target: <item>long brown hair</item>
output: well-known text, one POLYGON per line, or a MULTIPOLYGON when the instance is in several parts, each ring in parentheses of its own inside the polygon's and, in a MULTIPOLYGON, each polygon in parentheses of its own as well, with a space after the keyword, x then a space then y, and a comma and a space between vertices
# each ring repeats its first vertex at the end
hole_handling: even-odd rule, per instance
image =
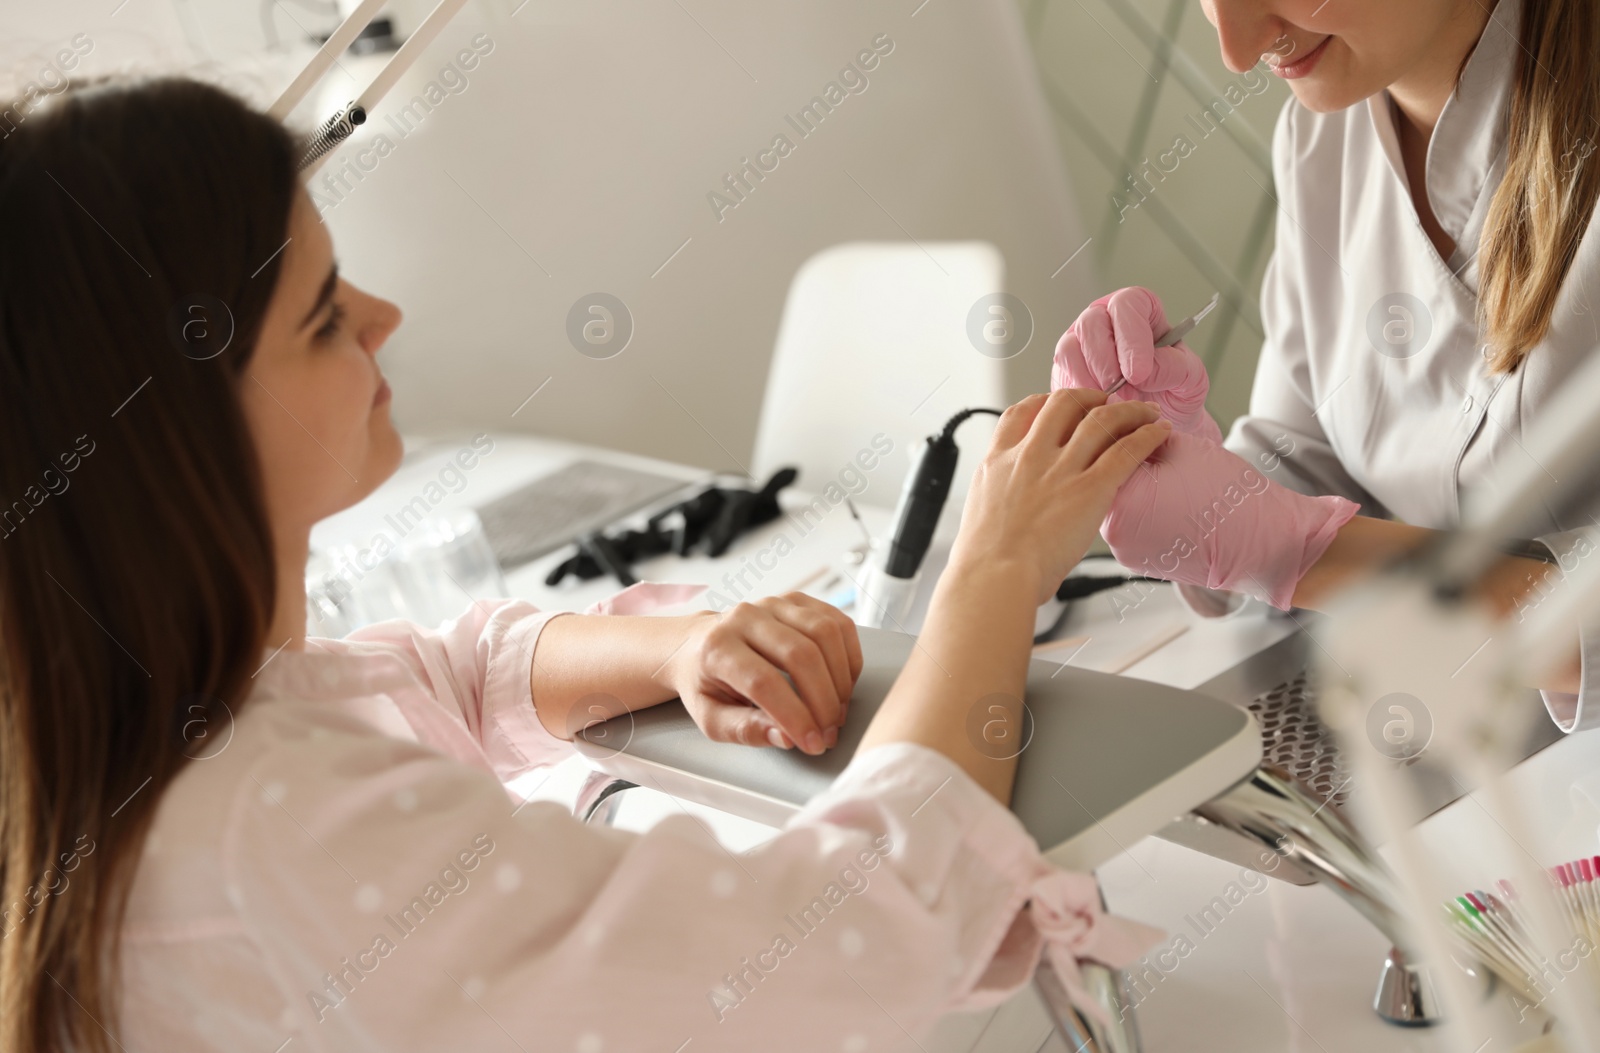
POLYGON ((217 89, 179 78, 78 87, 42 103, 0 145, 0 571, 0 1051, 109 1050, 115 1038, 117 936, 133 871, 160 797, 208 729, 215 734, 237 708, 257 666, 274 599, 274 557, 257 460, 235 393, 274 287, 296 187, 293 141, 281 125, 217 89))
POLYGON ((1600 17, 1595 0, 1524 0, 1511 100, 1505 172, 1491 202, 1479 245, 1480 317, 1492 349, 1490 365, 1495 372, 1513 371, 1548 331, 1560 291, 1600 199, 1600 157, 1594 156, 1600 139, 1600 17))

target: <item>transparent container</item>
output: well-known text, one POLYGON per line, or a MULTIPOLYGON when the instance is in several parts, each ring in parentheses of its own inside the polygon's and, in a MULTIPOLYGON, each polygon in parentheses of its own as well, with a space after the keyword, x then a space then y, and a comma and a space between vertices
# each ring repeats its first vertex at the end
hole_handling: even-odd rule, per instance
POLYGON ((504 597, 507 587, 478 515, 469 509, 424 519, 381 557, 375 556, 375 546, 346 543, 312 552, 307 569, 308 634, 315 636, 340 637, 371 623, 399 618, 432 628, 460 616, 471 604, 504 597))

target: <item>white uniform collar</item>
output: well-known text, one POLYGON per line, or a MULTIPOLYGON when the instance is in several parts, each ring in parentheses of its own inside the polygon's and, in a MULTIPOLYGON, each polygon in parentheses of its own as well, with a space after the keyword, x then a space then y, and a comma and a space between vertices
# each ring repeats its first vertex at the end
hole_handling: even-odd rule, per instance
MULTIPOLYGON (((1426 185, 1430 207, 1442 227, 1458 245, 1462 243, 1491 174, 1497 177, 1504 149, 1507 115, 1519 41, 1522 0, 1498 0, 1454 90, 1444 105, 1430 141, 1426 159, 1426 185)), ((1407 186, 1388 94, 1386 89, 1366 99, 1374 129, 1402 186, 1407 186)))

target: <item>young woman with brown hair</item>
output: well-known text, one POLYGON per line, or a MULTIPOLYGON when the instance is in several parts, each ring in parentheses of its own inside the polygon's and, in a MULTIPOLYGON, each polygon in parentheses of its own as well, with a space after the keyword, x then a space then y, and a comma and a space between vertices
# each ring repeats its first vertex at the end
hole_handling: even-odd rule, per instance
POLYGON ((400 311, 346 281, 295 170, 296 145, 281 126, 212 87, 168 80, 77 89, 49 101, 0 144, 0 494, 24 502, 0 542, 0 1051, 578 1049, 881 1049, 957 1006, 992 1003, 1026 982, 1045 945, 1070 976, 1074 957, 1126 964, 1151 935, 1100 913, 1093 880, 1053 869, 1005 806, 1016 761, 991 759, 964 731, 973 705, 1021 698, 1035 609, 1084 552, 1116 489, 1171 431, 1146 402, 1106 406, 1098 391, 1034 396, 1007 410, 973 484, 960 535, 917 647, 843 776, 768 844, 736 858, 685 816, 640 835, 582 825, 552 802, 514 806, 500 782, 568 754, 570 731, 599 697, 611 713, 681 697, 708 735, 753 744, 790 740, 817 754, 832 743, 862 659, 852 623, 799 593, 686 618, 554 615, 515 601, 475 604, 439 631, 389 621, 338 641, 306 639, 304 568, 311 524, 372 492, 401 454, 376 358, 400 311), (786 915, 823 903, 816 933, 787 935, 786 915), (198 297, 228 331, 187 329, 198 297))

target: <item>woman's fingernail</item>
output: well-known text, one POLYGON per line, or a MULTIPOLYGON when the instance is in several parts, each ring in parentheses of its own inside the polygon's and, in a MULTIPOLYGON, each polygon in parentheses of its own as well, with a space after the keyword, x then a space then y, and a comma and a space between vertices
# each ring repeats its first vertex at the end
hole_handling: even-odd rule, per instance
POLYGON ((822 734, 816 731, 806 733, 806 751, 814 754, 822 752, 824 748, 822 734))
POLYGON ((837 745, 838 739, 838 731, 837 727, 830 727, 826 733, 824 739, 827 748, 832 748, 837 745))
POLYGON ((775 747, 780 748, 785 748, 785 740, 782 731, 776 727, 772 727, 768 729, 767 736, 768 741, 775 747))

